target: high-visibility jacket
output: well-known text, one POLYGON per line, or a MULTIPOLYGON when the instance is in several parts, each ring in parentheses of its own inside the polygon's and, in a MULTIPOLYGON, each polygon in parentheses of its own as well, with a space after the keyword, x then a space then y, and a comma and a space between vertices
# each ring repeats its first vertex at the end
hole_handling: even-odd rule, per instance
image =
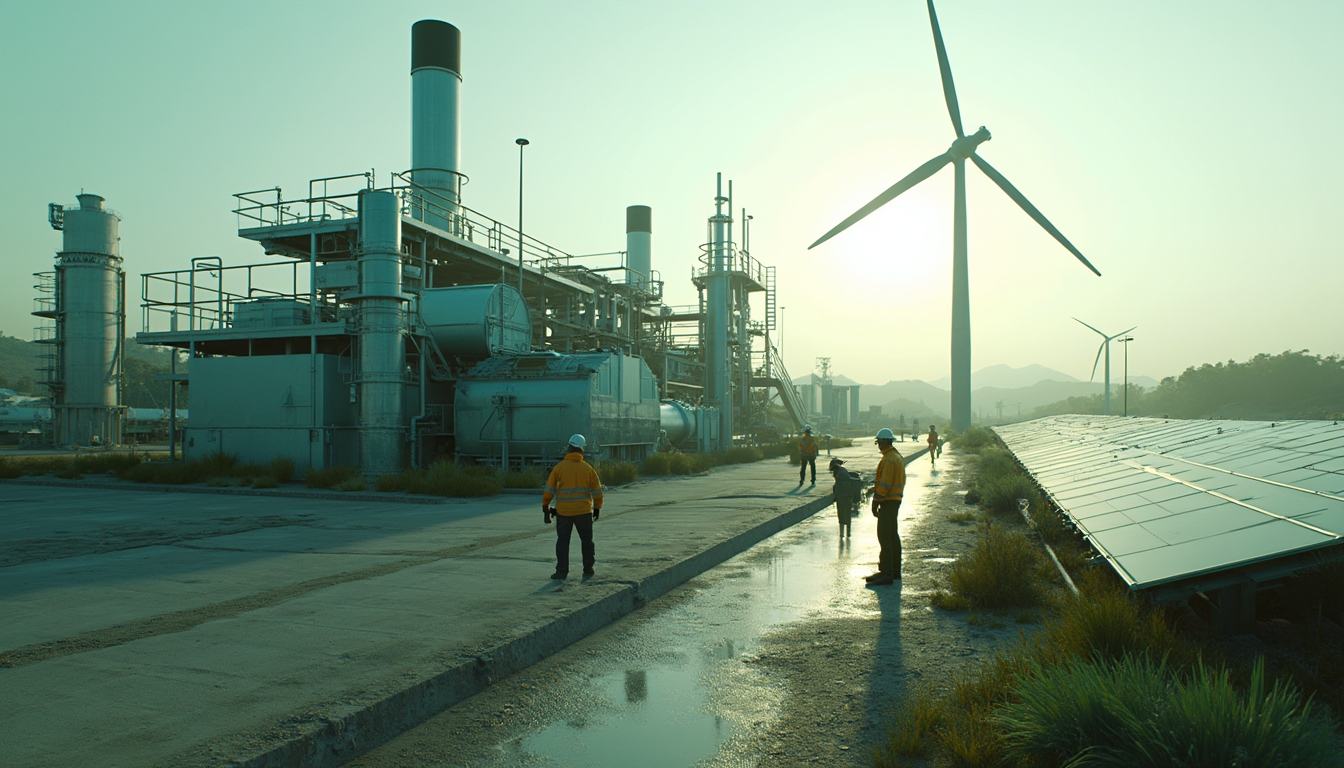
POLYGON ((799 448, 801 456, 806 457, 815 457, 818 453, 818 445, 815 437, 810 434, 806 434, 799 440, 799 448))
POLYGON ((574 516, 589 514, 595 509, 600 511, 603 503, 602 485, 595 469, 585 461, 582 452, 570 452, 553 468, 549 476, 543 496, 543 504, 548 506, 556 499, 555 508, 559 515, 574 516))
POLYGON ((883 456, 877 468, 873 490, 874 498, 878 503, 886 501, 898 501, 902 499, 905 482, 905 471, 903 459, 895 447, 882 450, 883 456))
POLYGON ((936 432, 931 430, 927 437, 927 442, 931 451, 938 445, 939 439, 936 432))

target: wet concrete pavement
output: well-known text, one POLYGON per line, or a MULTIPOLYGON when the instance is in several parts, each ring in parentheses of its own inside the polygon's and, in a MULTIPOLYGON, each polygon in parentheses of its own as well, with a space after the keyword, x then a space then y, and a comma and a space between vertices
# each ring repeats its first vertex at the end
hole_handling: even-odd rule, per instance
MULTIPOLYGON (((463 703, 351 764, 359 768, 466 766, 666 767, 756 765, 776 747, 762 736, 777 728, 791 698, 805 701, 817 691, 790 689, 788 678, 761 661, 770 652, 771 638, 791 628, 809 633, 802 641, 817 656, 836 653, 839 644, 825 630, 837 620, 864 619, 870 633, 854 649, 869 666, 900 659, 901 615, 911 609, 903 607, 902 585, 866 588, 861 578, 875 570, 878 556, 874 519, 864 509, 848 539, 841 539, 834 506, 710 570, 670 594, 536 666, 463 703)), ((871 678, 839 672, 823 682, 863 719, 881 719, 889 705, 888 696, 870 697, 871 678)), ((940 483, 941 473, 930 473, 927 460, 911 462, 900 527, 904 539, 920 524, 925 494, 940 483)), ((869 476, 876 460, 870 447, 836 451, 869 476)), ((915 547, 905 551, 905 559, 943 559, 937 549, 915 547)), ((840 745, 862 760, 871 753, 857 745, 840 745)))
MULTIPOLYGON (((796 488, 794 470, 777 460, 612 490, 598 532, 598 576, 556 584, 546 579, 553 567, 553 528, 542 525, 536 498, 512 496, 429 505, 0 484, 0 700, 0 737, 7 766, 159 765, 332 765, 568 645, 822 507, 829 486, 796 488)), ((750 599, 752 622, 780 620, 818 599, 811 585, 778 576, 779 607, 750 599)), ((642 684, 663 691, 665 669, 648 667, 642 684)))

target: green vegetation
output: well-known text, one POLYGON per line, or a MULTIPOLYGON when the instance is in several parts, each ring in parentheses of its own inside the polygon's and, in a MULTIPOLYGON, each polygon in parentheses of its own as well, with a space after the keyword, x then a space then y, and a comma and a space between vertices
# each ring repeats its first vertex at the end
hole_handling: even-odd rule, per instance
POLYGON ((994 433, 988 429, 977 427, 971 427, 963 434, 951 439, 951 444, 959 450, 969 453, 975 454, 987 447, 999 445, 1000 441, 994 433))
POLYGON ((86 474, 115 474, 120 476, 138 466, 145 458, 144 454, 100 452, 91 452, 63 455, 0 457, 0 478, 14 478, 26 475, 43 475, 50 474, 63 479, 78 479, 86 474))
POLYGON ((893 714, 885 742, 875 755, 875 766, 899 766, 903 757, 932 757, 934 765, 1145 766, 1336 766, 1341 743, 1331 720, 1305 700, 1287 680, 1268 686, 1261 662, 1254 664, 1245 687, 1234 684, 1240 677, 1226 669, 1208 667, 1192 643, 1181 638, 1162 614, 1144 607, 1100 575, 1082 578, 1083 598, 1055 603, 1052 616, 1034 637, 1024 636, 984 664, 956 678, 946 694, 918 689, 893 714))
POLYGON ((310 488, 330 489, 356 476, 358 472, 357 468, 346 466, 335 466, 322 469, 310 469, 305 475, 305 485, 310 488))
POLYGON ((615 486, 627 484, 639 478, 639 468, 634 463, 613 460, 597 461, 594 467, 598 474, 604 486, 615 486))
MULTIPOLYGON (((1233 361, 1190 367, 1178 377, 1168 377, 1150 391, 1131 385, 1129 391, 1129 414, 1188 419, 1225 418, 1254 419, 1334 419, 1344 416, 1344 358, 1338 355, 1323 356, 1289 350, 1277 355, 1259 354, 1243 363, 1233 361)), ((1103 396, 1099 394, 1087 397, 1074 397, 1034 409, 1033 418, 1067 413, 1100 414, 1103 409, 1103 396)), ((1118 413, 1124 390, 1112 393, 1112 413, 1118 413)))
POLYGON ((1038 605, 1044 598, 1038 571, 1045 566, 1037 545, 1021 533, 1007 530, 1001 525, 990 523, 985 526, 972 551, 952 564, 947 578, 952 592, 936 591, 931 598, 935 606, 951 610, 963 610, 970 608, 997 610, 1038 605))
POLYGON ((356 475, 331 486, 332 490, 343 492, 351 492, 364 491, 368 489, 367 483, 365 479, 362 475, 356 475))
POLYGON ((487 467, 459 466, 446 459, 441 459, 426 469, 409 468, 399 473, 380 476, 377 481, 376 490, 386 492, 401 492, 449 497, 478 497, 496 495, 505 486, 497 471, 487 467))

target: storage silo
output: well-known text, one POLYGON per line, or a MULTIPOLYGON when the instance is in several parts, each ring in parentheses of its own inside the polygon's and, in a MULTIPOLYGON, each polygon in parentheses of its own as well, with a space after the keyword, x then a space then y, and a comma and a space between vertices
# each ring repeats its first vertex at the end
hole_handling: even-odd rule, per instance
POLYGON ((40 299, 37 314, 54 320, 54 332, 42 341, 55 346, 47 382, 52 401, 55 444, 65 446, 113 445, 122 442, 122 374, 125 332, 124 279, 119 252, 119 216, 103 207, 104 197, 92 194, 79 194, 79 207, 67 209, 55 203, 48 208, 51 226, 63 232, 63 249, 57 254, 51 302, 45 305, 40 299))

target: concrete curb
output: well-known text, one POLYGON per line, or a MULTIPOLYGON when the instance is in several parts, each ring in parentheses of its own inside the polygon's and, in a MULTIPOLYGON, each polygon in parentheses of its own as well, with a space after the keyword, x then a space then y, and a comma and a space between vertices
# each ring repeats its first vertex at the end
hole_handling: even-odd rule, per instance
POLYGON ((335 718, 298 725, 298 731, 288 741, 264 752, 230 763, 248 768, 326 768, 340 765, 408 730, 461 701, 559 651, 765 539, 816 514, 834 503, 828 494, 775 517, 544 626, 485 650, 472 659, 394 693, 382 700, 335 718))

